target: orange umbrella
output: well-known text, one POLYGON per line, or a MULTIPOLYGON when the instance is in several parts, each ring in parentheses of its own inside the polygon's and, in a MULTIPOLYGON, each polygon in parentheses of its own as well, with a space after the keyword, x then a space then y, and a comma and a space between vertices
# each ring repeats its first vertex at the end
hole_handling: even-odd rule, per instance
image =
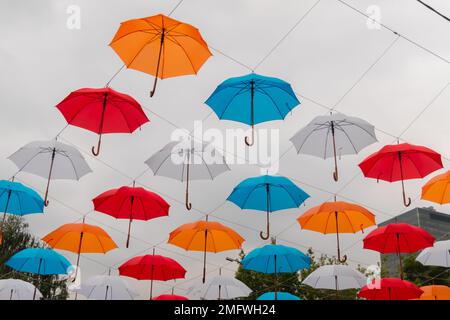
POLYGON ((443 285, 432 285, 428 286, 424 286, 419 288, 424 291, 422 295, 420 296, 419 300, 450 300, 450 287, 443 285))
POLYGON ((369 211, 361 206, 354 204, 341 201, 336 201, 334 202, 326 202, 307 211, 297 219, 302 229, 311 230, 325 234, 336 233, 337 237, 337 246, 338 260, 344 264, 348 256, 344 255, 342 260, 340 256, 339 237, 339 233, 355 233, 371 226, 375 225, 375 216, 369 211))
POLYGON ((203 268, 203 283, 205 282, 206 268, 206 252, 212 252, 216 253, 228 250, 239 249, 245 240, 240 235, 230 228, 223 225, 217 222, 208 222, 208 216, 206 216, 206 221, 199 221, 182 225, 170 233, 168 243, 178 246, 186 250, 195 251, 204 251, 203 268))
POLYGON ((442 205, 443 204, 450 203, 450 170, 445 173, 436 176, 426 183, 422 188, 422 194, 421 199, 431 201, 442 205))
POLYGON ((105 253, 113 249, 117 248, 117 246, 111 238, 102 228, 84 223, 84 218, 82 223, 76 223, 66 224, 51 232, 42 239, 45 242, 54 249, 59 249, 73 252, 78 254, 76 267, 77 266, 76 272, 77 272, 81 253, 105 253))
POLYGON ((121 24, 110 45, 119 56, 128 68, 134 69, 155 76, 154 86, 150 94, 151 97, 155 92, 158 77, 162 79, 185 75, 196 74, 207 59, 212 55, 206 43, 203 39, 198 29, 188 24, 176 20, 160 14, 154 16, 126 21, 121 24))

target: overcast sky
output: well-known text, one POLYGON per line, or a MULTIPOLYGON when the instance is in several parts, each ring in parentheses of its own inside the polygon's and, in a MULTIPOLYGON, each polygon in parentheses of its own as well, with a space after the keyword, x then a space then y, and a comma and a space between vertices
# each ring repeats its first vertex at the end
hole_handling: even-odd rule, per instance
MULTIPOLYGON (((344 0, 365 13, 370 6, 378 6, 382 23, 440 56, 443 60, 385 29, 369 28, 367 19, 336 0, 184 0, 171 17, 197 26, 213 54, 196 76, 187 76, 160 81, 155 98, 147 97, 154 77, 132 70, 123 70, 110 85, 115 89, 131 95, 144 106, 150 122, 131 135, 108 135, 103 138, 102 152, 96 159, 90 155, 90 149, 97 141, 97 135, 75 127, 67 127, 59 141, 77 146, 94 172, 77 181, 54 181, 50 190, 50 204, 44 215, 26 216, 31 232, 40 238, 63 224, 78 221, 93 208, 91 199, 106 190, 131 183, 132 179, 146 170, 145 160, 169 142, 176 127, 192 130, 195 121, 205 119, 202 127, 215 129, 245 128, 242 124, 220 120, 204 102, 220 82, 229 77, 247 74, 253 68, 257 73, 281 78, 290 83, 302 102, 285 120, 262 124, 258 128, 279 129, 279 149, 281 154, 288 150, 280 161, 279 174, 290 178, 311 196, 303 207, 272 214, 272 231, 278 243, 290 245, 304 251, 311 246, 319 254, 336 255, 336 235, 324 235, 301 230, 295 219, 308 209, 330 199, 337 193, 337 198, 364 205, 375 214, 378 223, 404 212, 400 183, 377 182, 363 177, 357 165, 363 159, 400 135, 402 140, 430 147, 445 156, 444 165, 448 167, 450 154, 449 126, 450 76, 450 24, 415 1, 407 0, 344 0), (375 125, 379 142, 365 149, 359 155, 342 157, 339 162, 341 178, 336 184, 331 177, 333 161, 296 154, 288 139, 316 116, 328 113, 328 106, 348 115, 360 117, 375 125)), ((0 58, 1 144, 0 175, 7 180, 17 169, 6 157, 28 142, 53 138, 67 123, 54 106, 73 90, 84 87, 102 87, 123 63, 108 45, 122 21, 161 13, 168 14, 179 0, 145 1, 56 0, 36 1, 17 0, 0 2, 0 58), (67 8, 73 4, 81 9, 81 29, 69 29, 67 8)), ((128 223, 97 212, 89 213, 85 222, 103 227, 120 247, 104 255, 91 254, 81 257, 82 277, 104 273, 136 255, 150 253, 153 245, 158 244, 155 252, 176 259, 188 270, 185 279, 155 284, 155 294, 166 293, 176 284, 175 293, 181 294, 202 276, 202 253, 188 252, 166 243, 169 232, 181 224, 198 220, 211 211, 211 219, 221 222, 234 229, 246 239, 243 248, 247 252, 264 244, 257 233, 265 227, 265 213, 243 211, 224 200, 242 179, 260 174, 260 167, 250 164, 230 165, 232 170, 211 181, 195 181, 191 185, 192 212, 187 212, 184 206, 184 184, 146 171, 136 182, 162 195, 171 205, 170 216, 145 222, 134 221, 130 249, 124 249, 128 223)), ((362 233, 341 236, 342 247, 351 265, 370 265, 380 260, 377 253, 362 249, 362 233)), ((209 276, 216 274, 221 265, 223 274, 232 275, 237 266, 224 260, 226 256, 237 257, 238 251, 207 255, 209 276)), ((429 178, 405 182, 407 193, 415 200, 412 207, 432 205, 419 200, 421 187, 429 178)), ((21 172, 16 178, 43 194, 46 180, 21 172)), ((450 2, 443 0, 426 0, 430 4, 450 16, 450 2)), ((149 282, 136 282, 142 299, 148 299, 149 282)), ((66 252, 60 252, 75 263, 76 255, 66 252)), ((449 207, 439 206, 437 210, 450 214, 449 207)))

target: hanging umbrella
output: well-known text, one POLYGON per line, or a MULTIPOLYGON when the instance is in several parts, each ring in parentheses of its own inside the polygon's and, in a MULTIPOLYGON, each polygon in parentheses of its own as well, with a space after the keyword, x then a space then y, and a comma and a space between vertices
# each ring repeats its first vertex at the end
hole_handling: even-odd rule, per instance
POLYGON ((310 123, 295 134, 290 140, 295 147, 298 153, 306 154, 326 159, 334 156, 335 171, 333 173, 334 180, 338 182, 338 168, 337 161, 338 155, 345 155, 358 154, 361 150, 377 141, 375 133, 374 126, 364 120, 354 117, 350 117, 340 113, 326 116, 319 116, 313 119, 310 123))
POLYGON ((43 297, 40 291, 32 284, 19 279, 0 279, 0 300, 33 300, 33 296, 36 289, 35 299, 39 300, 43 297))
POLYGON ((0 180, 0 211, 4 213, 0 233, 0 245, 3 241, 3 234, 6 216, 7 213, 21 216, 29 214, 39 213, 43 213, 44 202, 40 195, 32 189, 27 187, 20 183, 12 181, 0 180))
POLYGON ((131 259, 126 262, 119 267, 120 275, 131 277, 140 280, 151 280, 150 293, 150 299, 152 299, 153 287, 153 280, 162 281, 184 278, 185 277, 186 271, 178 262, 170 258, 158 255, 155 255, 154 249, 152 255, 137 256, 131 259))
POLYGON ((131 133, 149 121, 143 110, 138 102, 130 96, 116 91, 108 87, 103 88, 82 88, 71 93, 61 102, 56 106, 66 119, 67 123, 93 132, 99 135, 97 150, 92 146, 92 152, 96 157, 100 151, 101 139, 103 134, 116 133, 131 133))
POLYGON ((423 292, 421 296, 420 295, 419 300, 450 300, 450 287, 443 285, 431 285, 429 286, 423 286, 419 288, 423 291, 423 292))
POLYGON ((196 74, 209 57, 212 55, 206 43, 203 39, 198 29, 186 23, 181 22, 161 14, 144 18, 130 20, 122 22, 110 45, 127 67, 136 70, 155 76, 154 84, 150 96, 154 95, 158 78, 162 79, 186 75, 196 74))
POLYGON ((401 181, 402 185, 403 201, 407 208, 411 203, 411 199, 406 197, 404 185, 404 180, 422 178, 435 171, 443 167, 441 157, 441 155, 430 149, 425 147, 405 143, 394 145, 387 145, 361 162, 359 166, 365 177, 392 182, 401 181))
POLYGON ((193 286, 189 289, 187 293, 201 298, 207 300, 226 300, 238 298, 243 297, 248 297, 252 291, 249 287, 242 282, 234 278, 222 276, 219 269, 219 275, 212 278, 203 283, 198 284, 193 286))
POLYGON ((427 247, 417 256, 416 260, 424 265, 431 266, 440 266, 450 268, 450 240, 445 241, 438 241, 434 243, 433 247, 427 247))
MULTIPOLYGON (((71 264, 66 258, 55 251, 51 249, 35 248, 28 248, 20 251, 12 256, 5 264, 15 270, 20 272, 31 273, 39 275, 52 275, 67 274, 71 264)), ((37 292, 36 286, 33 295, 33 300, 36 298, 37 292)), ((38 282, 40 282, 39 278, 38 282)))
POLYGON ((135 300, 139 295, 131 285, 124 279, 118 276, 104 275, 98 275, 90 278, 83 283, 82 282, 81 288, 76 290, 79 293, 83 295, 88 299, 93 300, 135 300))
POLYGON ((389 253, 395 253, 399 256, 400 272, 400 278, 403 279, 403 271, 401 253, 412 253, 428 247, 432 247, 435 240, 435 238, 423 229, 406 223, 397 223, 379 227, 368 234, 363 240, 364 246, 363 244, 364 249, 374 250, 384 254, 389 253))
POLYGON ((363 287, 358 293, 358 297, 363 298, 370 300, 408 300, 412 299, 419 298, 423 291, 412 283, 407 281, 396 278, 384 278, 382 279, 375 279, 369 284, 363 287))
POLYGON ((222 173, 230 170, 222 154, 215 149, 212 145, 189 142, 190 143, 174 141, 169 143, 163 148, 152 156, 145 162, 153 172, 154 175, 163 176, 181 181, 186 183, 185 201, 187 210, 191 210, 192 206, 189 200, 189 180, 212 180, 222 173))
POLYGON ((440 204, 445 204, 450 203, 450 170, 444 173, 436 176, 426 183, 422 188, 422 194, 421 199, 431 201, 440 204))
POLYGON ((228 79, 219 85, 205 103, 215 112, 219 119, 231 120, 250 125, 252 129, 252 137, 250 141, 247 136, 245 139, 246 146, 250 146, 254 144, 254 125, 265 122, 275 120, 283 120, 291 110, 300 104, 290 85, 286 82, 276 78, 268 77, 252 73, 247 75, 228 79))
POLYGON ((124 186, 117 189, 109 190, 101 194, 92 200, 96 211, 105 213, 119 219, 129 219, 128 233, 126 243, 126 247, 129 247, 131 224, 133 220, 142 220, 146 221, 152 219, 164 216, 168 216, 170 205, 160 196, 141 187, 135 187, 133 181, 133 187, 124 186))
POLYGON ((344 290, 348 289, 355 288, 359 289, 367 284, 367 278, 361 273, 357 271, 346 265, 325 265, 320 267, 314 271, 305 278, 302 283, 317 289, 325 289, 336 290, 336 295, 338 294, 338 290, 344 290))
POLYGON ((177 295, 170 294, 172 295, 170 295, 166 294, 162 294, 164 295, 160 295, 152 299, 153 300, 189 300, 189 299, 183 296, 177 295))
MULTIPOLYGON (((306 269, 310 267, 310 258, 300 251, 294 248, 282 245, 270 244, 259 248, 255 249, 245 256, 241 263, 244 269, 269 274, 273 274, 274 276, 275 288, 278 284, 278 280, 277 273, 295 273, 302 269, 306 269)), ((277 292, 275 292, 275 300, 277 300, 277 292)))
POLYGON ((260 237, 266 241, 270 236, 270 224, 269 219, 270 213, 275 211, 298 207, 310 196, 285 177, 281 177, 265 175, 264 176, 249 178, 243 181, 237 186, 233 190, 227 200, 233 202, 242 209, 252 209, 266 212, 266 236, 260 231, 260 237))
POLYGON ((72 223, 63 225, 45 236, 42 240, 46 242, 51 247, 54 249, 66 250, 77 254, 77 258, 75 276, 74 278, 76 278, 80 260, 81 253, 106 253, 111 250, 117 248, 117 246, 108 234, 101 228, 97 226, 86 224, 83 219, 83 223, 72 223))
POLYGON ((333 202, 326 202, 309 210, 303 214, 297 219, 302 229, 310 230, 323 233, 323 234, 336 233, 337 241, 337 246, 338 260, 343 263, 348 259, 346 255, 341 259, 340 251, 339 234, 342 233, 355 233, 375 225, 375 216, 368 210, 358 205, 341 201, 335 201, 333 202))
POLYGON ((199 221, 182 225, 171 232, 169 238, 168 243, 169 243, 189 251, 203 251, 203 275, 202 282, 205 283, 206 273, 206 252, 212 252, 216 253, 228 250, 240 249, 242 244, 246 240, 233 230, 217 222, 208 221, 208 216, 206 216, 206 221, 199 221))
POLYGON ((266 292, 257 298, 256 300, 303 300, 298 297, 287 292, 266 292))
POLYGON ((73 147, 59 142, 54 139, 47 141, 35 141, 28 144, 18 150, 8 158, 22 171, 37 175, 47 179, 47 183, 44 201, 45 205, 48 206, 48 192, 51 179, 65 179, 78 180, 85 175, 92 171, 79 151, 73 147))

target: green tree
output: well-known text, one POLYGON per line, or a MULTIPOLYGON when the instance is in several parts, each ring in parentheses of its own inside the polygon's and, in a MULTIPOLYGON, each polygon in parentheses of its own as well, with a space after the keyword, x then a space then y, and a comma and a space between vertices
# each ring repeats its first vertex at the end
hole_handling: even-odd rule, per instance
POLYGON ((5 265, 5 262, 14 254, 26 248, 35 247, 44 247, 44 245, 37 239, 31 235, 28 229, 28 225, 22 217, 11 215, 6 218, 4 227, 3 228, 3 242, 0 246, 0 278, 4 279, 13 278, 24 280, 34 284, 39 289, 42 294, 44 299, 63 300, 67 299, 68 295, 66 284, 66 280, 60 279, 57 275, 41 276, 40 278, 36 275, 18 272, 5 265))
POLYGON ((443 285, 450 286, 450 270, 449 268, 434 266, 426 266, 415 260, 418 254, 411 254, 407 256, 403 259, 404 279, 414 283, 419 286, 432 285, 443 285))

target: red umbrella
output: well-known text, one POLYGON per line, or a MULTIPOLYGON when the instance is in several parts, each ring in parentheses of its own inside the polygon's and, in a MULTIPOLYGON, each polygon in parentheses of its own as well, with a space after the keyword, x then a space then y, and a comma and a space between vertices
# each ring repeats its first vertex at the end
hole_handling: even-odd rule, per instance
POLYGON ((358 297, 363 298, 370 300, 406 300, 419 298, 423 292, 422 290, 412 283, 401 279, 395 278, 384 278, 382 279, 375 279, 369 284, 363 287, 358 293, 358 297))
POLYGON ((175 279, 184 278, 186 271, 178 262, 170 258, 154 254, 154 249, 152 255, 137 256, 131 259, 126 262, 119 267, 119 274, 125 276, 131 277, 140 280, 151 280, 150 295, 150 299, 152 299, 153 283, 154 280, 165 281, 175 279))
POLYGON ((97 151, 92 146, 92 153, 96 156, 99 154, 102 134, 113 133, 131 133, 141 126, 149 120, 138 102, 130 96, 116 91, 108 87, 103 88, 85 88, 77 90, 71 93, 61 102, 56 106, 63 115, 69 124, 89 130, 98 134, 99 136, 97 151))
POLYGON ((401 253, 412 253, 425 248, 433 246, 435 238, 426 231, 421 228, 405 223, 397 223, 380 227, 370 232, 363 240, 364 245, 362 246, 366 249, 377 251, 381 253, 395 253, 398 255, 400 263, 400 274, 402 280, 403 278, 403 274, 401 253))
POLYGON ((387 145, 361 162, 359 165, 365 177, 391 182, 402 181, 403 200, 406 207, 412 203, 410 198, 406 199, 404 184, 404 180, 422 178, 426 176, 432 172, 442 168, 442 164, 441 155, 430 149, 425 147, 404 143, 395 145, 387 145))
POLYGON ((168 215, 170 205, 161 197, 157 194, 140 187, 134 187, 134 182, 132 187, 123 186, 117 189, 109 190, 101 194, 92 200, 96 211, 105 213, 119 219, 129 219, 128 234, 126 243, 126 247, 129 247, 131 224, 133 220, 143 220, 145 221, 159 217, 168 215))
POLYGON ((156 297, 150 300, 189 300, 189 299, 183 296, 176 295, 170 294, 171 295, 167 294, 165 295, 161 295, 156 297))

